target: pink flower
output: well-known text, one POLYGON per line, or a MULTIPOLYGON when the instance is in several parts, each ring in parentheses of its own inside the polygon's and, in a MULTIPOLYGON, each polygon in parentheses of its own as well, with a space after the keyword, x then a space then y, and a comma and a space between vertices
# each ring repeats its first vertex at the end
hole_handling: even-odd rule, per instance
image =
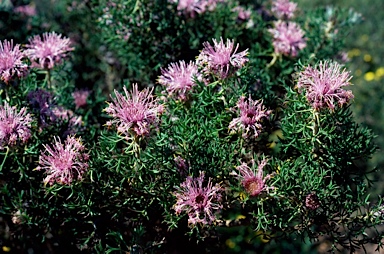
POLYGON ((245 21, 250 19, 251 15, 251 11, 249 10, 243 9, 245 8, 241 6, 237 6, 232 9, 233 12, 237 12, 238 14, 238 20, 245 21))
POLYGON ((35 5, 33 4, 29 4, 31 5, 25 5, 14 8, 14 12, 17 13, 22 14, 26 16, 32 17, 36 15, 37 14, 35 5))
POLYGON ((200 171, 200 176, 196 178, 187 177, 186 181, 181 184, 180 187, 177 187, 177 191, 173 193, 177 199, 176 203, 174 207, 177 215, 183 212, 187 213, 189 217, 188 223, 194 225, 198 223, 207 224, 211 224, 215 219, 214 210, 218 210, 223 207, 217 202, 221 202, 221 188, 219 184, 213 186, 210 178, 206 186, 207 187, 203 187, 204 173, 200 171))
POLYGON ((209 42, 204 42, 203 45, 204 47, 200 54, 196 59, 197 64, 204 67, 204 71, 209 74, 211 73, 218 76, 219 78, 223 79, 229 76, 236 71, 243 67, 249 60, 247 57, 248 49, 238 53, 236 53, 239 46, 237 43, 235 50, 234 47, 234 42, 228 39, 225 45, 222 38, 221 38, 219 43, 213 38, 214 46, 212 47, 209 42))
POLYGON ((71 42, 69 38, 62 37, 62 35, 53 32, 49 33, 44 33, 42 36, 42 40, 39 34, 29 39, 29 44, 26 45, 27 48, 26 53, 34 63, 44 69, 52 69, 55 65, 60 64, 65 57, 67 57, 67 53, 74 50, 74 48, 70 47, 71 42))
POLYGON ((40 153, 38 170, 45 169, 47 176, 44 180, 45 183, 53 184, 55 182, 66 185, 70 184, 75 180, 81 180, 88 167, 89 154, 85 153, 85 148, 82 143, 80 138, 76 138, 73 136, 68 136, 63 145, 59 137, 54 137, 54 143, 52 146, 44 145, 45 151, 40 153))
POLYGON ((341 106, 348 103, 350 99, 354 97, 351 91, 347 91, 342 89, 343 86, 349 86, 351 78, 350 73, 344 69, 341 69, 341 66, 337 62, 321 61, 316 68, 309 66, 304 69, 299 75, 298 81, 297 85, 300 91, 305 90, 307 99, 316 110, 327 107, 333 110, 335 107, 335 103, 341 106))
POLYGON ((0 79, 8 84, 16 76, 19 78, 26 76, 28 66, 21 61, 25 56, 23 52, 20 49, 20 45, 16 44, 13 48, 13 41, 8 41, 6 40, 3 42, 0 41, 0 79))
POLYGON ((300 28, 298 24, 293 22, 278 21, 274 23, 275 28, 267 30, 272 34, 273 38, 273 44, 275 53, 295 57, 297 56, 300 50, 306 47, 306 40, 304 37, 304 31, 300 28))
POLYGON ((267 159, 263 159, 258 165, 256 173, 254 169, 251 169, 255 167, 255 162, 256 161, 252 160, 252 168, 251 168, 245 163, 243 163, 239 166, 235 168, 240 172, 240 176, 236 173, 237 177, 241 180, 241 183, 243 187, 249 195, 254 197, 259 195, 262 191, 270 191, 268 190, 275 188, 273 187, 266 186, 266 181, 271 178, 271 174, 269 174, 264 177, 263 169, 267 163, 267 159))
POLYGON ((278 19, 291 19, 294 15, 294 13, 297 7, 297 3, 291 2, 288 0, 275 0, 273 3, 271 11, 275 14, 278 19))
POLYGON ((195 18, 196 14, 201 14, 205 12, 207 10, 211 11, 215 9, 216 5, 219 0, 169 0, 170 2, 177 3, 177 10, 181 13, 185 15, 186 17, 195 18))
POLYGON ((63 125, 67 128, 64 131, 63 136, 72 135, 74 135, 79 129, 82 125, 83 124, 82 117, 80 116, 75 115, 73 111, 62 107, 60 106, 56 106, 52 108, 52 112, 51 119, 52 123, 60 123, 58 124, 63 125))
POLYGON ((18 144, 18 143, 22 144, 26 142, 31 136, 31 131, 30 131, 32 119, 31 114, 27 113, 27 109, 24 107, 18 112, 15 106, 11 107, 6 101, 4 106, 0 105, 0 149, 4 149, 5 146, 14 146, 18 144))
POLYGON ((263 127, 262 128, 261 122, 271 114, 271 111, 266 109, 261 100, 253 101, 250 96, 247 103, 245 100, 246 98, 243 96, 241 96, 236 106, 233 110, 236 108, 240 111, 240 116, 232 120, 229 125, 229 129, 232 129, 236 131, 241 131, 243 132, 242 136, 245 138, 249 137, 252 132, 255 138, 258 137, 263 127))
POLYGON ((52 109, 53 103, 53 97, 51 93, 43 89, 38 89, 35 91, 28 92, 27 99, 32 108, 38 111, 39 117, 39 124, 43 127, 47 126, 47 120, 53 118, 54 116, 52 109))
POLYGON ((198 71, 196 64, 191 61, 188 65, 183 61, 179 61, 179 64, 175 63, 170 64, 167 69, 161 69, 162 75, 159 77, 158 81, 160 84, 166 86, 167 92, 171 95, 175 94, 177 98, 183 101, 187 100, 187 94, 192 88, 195 84, 194 78, 198 79, 202 78, 198 71))
POLYGON ((87 99, 90 93, 90 91, 88 90, 77 90, 72 93, 72 96, 74 100, 76 107, 76 109, 83 107, 85 107, 87 104, 87 99))
POLYGON ((129 138, 132 132, 138 136, 148 136, 152 127, 157 127, 159 120, 158 115, 163 113, 163 105, 158 104, 158 100, 153 97, 152 90, 146 89, 142 91, 138 91, 138 87, 137 84, 133 84, 133 90, 130 94, 124 86, 124 90, 125 96, 115 90, 116 98, 112 98, 112 103, 104 110, 115 119, 107 122, 107 126, 117 125, 117 131, 129 138))
POLYGON ((174 161, 179 172, 181 176, 185 177, 188 173, 189 168, 188 164, 185 159, 184 159, 180 156, 178 156, 174 158, 174 161))

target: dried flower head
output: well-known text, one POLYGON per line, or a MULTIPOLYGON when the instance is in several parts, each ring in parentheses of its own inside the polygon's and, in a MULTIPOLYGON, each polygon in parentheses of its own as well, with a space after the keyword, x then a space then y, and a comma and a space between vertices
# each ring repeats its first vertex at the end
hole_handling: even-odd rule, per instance
POLYGON ((171 95, 176 95, 177 98, 183 101, 187 100, 187 94, 192 88, 195 84, 194 79, 201 79, 201 74, 198 73, 198 69, 196 64, 191 61, 188 65, 183 61, 179 61, 179 63, 171 63, 166 70, 163 69, 161 70, 162 74, 158 79, 158 82, 162 85, 166 86, 167 92, 171 95))
POLYGON ((230 123, 228 128, 237 131, 242 131, 242 136, 245 138, 249 137, 252 133, 256 139, 260 133, 263 128, 262 123, 263 119, 268 117, 271 113, 271 111, 266 109, 261 100, 253 101, 249 95, 248 102, 245 97, 241 96, 235 108, 231 109, 239 111, 240 116, 238 118, 234 118, 230 123))
POLYGON ((57 123, 65 127, 63 134, 63 136, 71 135, 75 135, 82 125, 83 124, 82 117, 75 114, 74 113, 73 111, 60 106, 56 106, 52 108, 52 112, 51 119, 52 123, 57 123))
POLYGON ((273 38, 273 42, 274 50, 276 54, 280 54, 288 56, 296 57, 299 51, 306 47, 306 40, 304 37, 304 32, 297 23, 289 21, 287 22, 281 21, 274 22, 274 28, 267 30, 272 34, 273 38))
POLYGON ((313 210, 315 210, 320 207, 320 202, 318 196, 317 197, 316 193, 311 193, 307 195, 305 199, 305 205, 308 209, 313 210))
POLYGON ((179 172, 181 176, 186 177, 184 176, 188 175, 189 168, 188 164, 185 159, 184 159, 180 156, 178 156, 174 158, 174 161, 179 172))
POLYGON ((4 149, 5 146, 9 146, 11 147, 16 145, 25 143, 31 136, 31 131, 30 131, 32 119, 31 115, 27 112, 27 108, 23 107, 18 113, 16 106, 11 107, 6 101, 4 106, 0 105, 0 149, 4 149))
POLYGON ((257 171, 256 173, 254 169, 251 169, 255 167, 255 162, 256 161, 252 160, 252 168, 251 168, 245 163, 243 163, 239 166, 235 168, 240 172, 240 176, 236 173, 237 177, 241 180, 241 183, 243 187, 249 195, 254 197, 259 195, 260 193, 264 191, 268 191, 274 187, 266 186, 266 181, 271 178, 271 174, 269 174, 264 177, 263 169, 267 163, 267 159, 263 159, 262 161, 258 163, 257 171))
POLYGON ((90 91, 88 90, 77 90, 73 92, 72 95, 73 98, 75 103, 76 109, 84 107, 87 105, 87 99, 90 93, 90 91))
POLYGON ((28 70, 28 66, 21 61, 25 56, 21 50, 19 44, 13 45, 13 41, 8 41, 6 40, 3 42, 0 41, 0 79, 8 84, 10 81, 16 77, 20 78, 26 76, 28 70))
POLYGON ((107 121, 107 126, 116 125, 118 132, 129 138, 133 132, 134 135, 141 136, 148 136, 152 127, 157 127, 159 122, 159 115, 163 113, 164 107, 158 103, 158 100, 151 94, 153 89, 145 89, 139 92, 137 84, 133 84, 133 90, 130 94, 124 86, 124 95, 115 90, 116 98, 112 98, 112 103, 109 103, 108 107, 105 109, 106 113, 113 117, 113 120, 107 121))
POLYGON ((203 43, 204 48, 198 56, 196 61, 198 65, 203 67, 204 72, 208 74, 213 74, 217 76, 222 79, 226 78, 244 66, 249 60, 247 57, 248 49, 238 53, 236 53, 238 49, 239 45, 238 43, 234 49, 234 42, 228 39, 225 45, 224 42, 222 38, 221 38, 219 43, 213 38, 214 47, 208 42, 203 43))
POLYGON ((180 214, 181 212, 185 212, 189 215, 188 223, 194 225, 198 223, 207 224, 211 224, 215 219, 214 210, 218 210, 222 208, 222 204, 217 203, 221 201, 221 190, 220 184, 212 185, 211 179, 209 179, 207 185, 203 188, 204 177, 204 173, 200 171, 200 176, 196 178, 187 177, 186 181, 181 184, 173 194, 177 199, 176 203, 174 207, 176 214, 180 214))
POLYGON ((53 95, 49 92, 43 89, 38 89, 35 91, 28 92, 27 99, 32 108, 36 110, 38 112, 39 116, 39 123, 40 127, 44 127, 48 125, 47 121, 50 121, 54 116, 52 109, 53 103, 53 95))
POLYGON ((278 19, 289 19, 293 18, 295 12, 297 7, 297 3, 291 2, 288 0, 275 0, 272 5, 271 11, 273 12, 278 19))
POLYGON ((67 52, 75 50, 71 46, 71 42, 69 38, 64 37, 60 34, 54 32, 49 33, 44 33, 41 38, 39 34, 29 39, 29 44, 26 45, 27 48, 26 53, 28 57, 32 60, 34 65, 40 66, 40 68, 45 69, 50 69, 54 68, 56 64, 61 64, 62 60, 67 57, 67 52))
POLYGON ((306 67, 299 75, 297 86, 300 91, 305 91, 307 99, 312 105, 317 110, 324 108, 334 109, 336 104, 340 106, 346 104, 354 97, 351 91, 344 90, 342 87, 350 85, 350 81, 352 77, 349 72, 342 68, 342 66, 336 62, 325 61, 321 61, 315 68, 311 66, 306 67))
POLYGON ((54 137, 54 142, 52 146, 44 145, 45 151, 42 151, 39 160, 39 165, 36 170, 46 170, 47 177, 43 181, 50 184, 57 183, 67 185, 71 184, 75 180, 82 180, 84 174, 88 168, 89 155, 85 152, 85 148, 81 141, 81 137, 77 138, 73 136, 68 136, 63 145, 59 137, 54 137))

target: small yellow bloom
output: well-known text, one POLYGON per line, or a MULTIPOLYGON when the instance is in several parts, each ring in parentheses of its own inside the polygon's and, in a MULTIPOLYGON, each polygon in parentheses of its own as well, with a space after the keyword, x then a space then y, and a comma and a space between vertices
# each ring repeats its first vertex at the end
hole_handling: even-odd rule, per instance
POLYGON ((233 249, 236 245, 237 244, 230 239, 228 239, 226 240, 226 244, 229 248, 233 249))
POLYGON ((11 250, 11 248, 6 246, 3 246, 2 249, 3 252, 10 252, 11 250))
POLYGON ((355 56, 359 56, 361 53, 361 51, 357 48, 355 48, 351 50, 348 52, 348 57, 351 58, 355 56))
POLYGON ((365 72, 364 79, 367 81, 371 81, 375 79, 375 73, 373 72, 367 72, 366 74, 365 72))
POLYGON ((363 58, 365 62, 371 62, 372 60, 372 56, 369 54, 365 54, 363 58))
POLYGON ((384 67, 380 67, 376 70, 375 75, 380 78, 384 76, 384 67))
POLYGON ((365 34, 361 36, 360 39, 362 42, 367 42, 369 40, 369 36, 366 34, 365 34))

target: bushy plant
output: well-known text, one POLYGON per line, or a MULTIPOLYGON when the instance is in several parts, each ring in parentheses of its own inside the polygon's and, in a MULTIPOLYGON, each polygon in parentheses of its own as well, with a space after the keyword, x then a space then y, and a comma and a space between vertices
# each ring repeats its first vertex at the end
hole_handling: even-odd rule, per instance
MULTIPOLYGON (((381 200, 375 204, 369 203, 369 192, 373 182, 369 174, 376 170, 367 167, 367 161, 376 150, 373 133, 354 122, 349 108, 355 96, 348 89, 352 77, 340 58, 349 28, 361 20, 355 12, 329 7, 312 11, 300 10, 296 4, 285 0, 267 1, 223 1, 217 0, 181 1, 135 1, 111 0, 80 3, 73 1, 66 6, 74 16, 83 21, 92 21, 88 26, 97 31, 86 50, 79 50, 85 40, 81 33, 85 27, 80 25, 67 36, 57 21, 59 32, 51 31, 23 37, 24 44, 11 38, 2 40, 0 46, 0 77, 2 85, 0 111, 0 136, 1 162, 0 175, 2 230, 4 244, 14 249, 32 248, 38 252, 58 246, 68 251, 99 252, 165 253, 172 252, 240 252, 242 248, 267 249, 263 242, 293 238, 316 242, 326 237, 330 243, 329 249, 347 248, 352 252, 368 243, 380 244, 383 233, 376 228, 383 220, 381 200), (97 73, 97 68, 108 77, 91 85, 81 85, 78 78, 84 58, 97 55, 109 52, 90 73, 97 73), (75 10, 78 5, 82 6, 78 11, 86 16, 77 16, 75 10), (88 49, 99 49, 95 54, 88 49)), ((4 11, 10 13, 16 11, 8 6, 4 11)))

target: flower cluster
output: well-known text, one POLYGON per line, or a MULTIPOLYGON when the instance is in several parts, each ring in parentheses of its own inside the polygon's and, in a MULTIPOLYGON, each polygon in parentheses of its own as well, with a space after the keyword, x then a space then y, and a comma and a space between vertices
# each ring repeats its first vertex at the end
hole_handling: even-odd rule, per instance
POLYGON ((75 180, 82 180, 84 172, 85 173, 89 166, 87 162, 89 159, 89 155, 85 152, 85 148, 81 141, 81 138, 76 138, 73 136, 68 136, 63 144, 59 137, 54 137, 54 142, 52 146, 44 145, 45 151, 42 152, 39 159, 39 165, 36 170, 45 169, 47 176, 43 181, 50 184, 57 183, 67 185, 71 184, 75 180))
POLYGON ((254 137, 257 138, 259 135, 263 127, 262 127, 261 123, 263 119, 268 117, 271 113, 271 111, 266 109, 261 100, 253 101, 250 96, 247 103, 245 96, 241 96, 236 106, 233 110, 236 110, 236 107, 240 112, 240 116, 232 120, 229 125, 229 129, 237 131, 242 131, 243 138, 249 137, 252 132, 254 137))
POLYGON ((133 84, 133 90, 130 94, 125 86, 124 89, 125 96, 122 94, 115 90, 116 98, 112 98, 112 101, 105 110, 106 113, 113 117, 113 120, 108 121, 106 125, 109 126, 116 125, 119 133, 123 134, 126 138, 130 138, 132 133, 138 136, 148 136, 152 127, 157 127, 159 120, 159 115, 163 113, 164 107, 158 103, 158 99, 151 94, 153 90, 145 89, 139 92, 137 84, 133 84))
POLYGON ((211 224, 215 219, 214 210, 218 210, 222 208, 222 205, 218 203, 221 199, 221 195, 220 193, 222 189, 219 184, 213 185, 210 179, 208 181, 206 187, 203 187, 204 178, 205 176, 203 172, 200 172, 200 176, 196 178, 187 177, 186 181, 181 184, 180 187, 177 187, 177 191, 173 193, 177 199, 176 203, 174 207, 176 214, 180 214, 181 212, 185 212, 189 215, 188 223, 194 225, 198 223, 207 224, 211 224))
POLYGON ((5 146, 14 146, 20 143, 25 143, 31 136, 31 132, 30 128, 31 128, 32 119, 31 114, 27 113, 27 109, 24 107, 18 112, 15 106, 11 107, 6 101, 4 106, 0 106, 0 149, 4 149, 5 146))
POLYGON ((204 48, 198 56, 196 61, 198 65, 203 66, 203 71, 208 74, 213 74, 217 76, 222 79, 224 79, 229 76, 236 71, 243 67, 249 60, 247 56, 248 54, 248 49, 238 53, 236 53, 238 49, 239 45, 238 43, 234 49, 234 41, 227 39, 226 44, 221 37, 219 43, 213 38, 214 47, 208 42, 203 43, 204 48))
POLYGON ((84 107, 87 105, 87 99, 90 93, 90 91, 88 90, 77 90, 72 93, 72 97, 73 97, 76 108, 76 109, 84 107))
POLYGON ((55 65, 60 64, 65 57, 67 57, 67 52, 75 50, 71 46, 71 42, 69 38, 64 37, 60 34, 54 32, 49 33, 45 33, 41 36, 37 35, 29 39, 29 44, 26 45, 27 48, 26 53, 28 57, 32 60, 33 64, 39 66, 43 69, 52 69, 55 65))
POLYGON ((26 76, 28 68, 26 64, 21 61, 25 56, 21 50, 19 44, 13 45, 13 41, 8 41, 6 40, 3 42, 0 41, 0 79, 8 84, 9 82, 17 76, 19 78, 26 76))
POLYGON ((291 2, 288 0, 275 0, 272 5, 271 11, 273 12, 278 19, 290 19, 294 17, 294 12, 295 12, 297 7, 297 3, 291 2))
POLYGON ((170 2, 177 3, 177 9, 179 13, 183 14, 187 17, 194 18, 196 17, 196 14, 201 14, 207 11, 207 10, 211 11, 215 9, 216 5, 219 1, 220 0, 170 0, 170 2))
POLYGON ((235 168, 240 172, 240 176, 236 173, 237 177, 241 180, 241 183, 243 187, 249 195, 254 197, 259 195, 262 191, 268 191, 274 187, 266 186, 266 181, 271 178, 271 174, 269 174, 264 177, 264 175, 263 170, 267 163, 267 159, 263 159, 258 165, 256 173, 254 169, 251 169, 255 167, 255 162, 256 161, 252 160, 252 168, 251 168, 245 163, 243 163, 239 166, 235 168))
POLYGON ((305 207, 306 207, 311 210, 315 210, 320 207, 320 202, 318 196, 317 197, 316 193, 311 193, 307 195, 305 199, 305 207))
POLYGON ((341 67, 341 65, 336 62, 325 61, 321 61, 317 67, 307 66, 299 75, 297 86, 300 91, 305 91, 307 99, 312 105, 317 110, 324 108, 334 109, 336 104, 340 106, 346 104, 354 97, 351 91, 344 90, 342 87, 350 85, 351 78, 350 73, 341 67))
POLYGON ((288 56, 296 57, 299 51, 306 47, 306 40, 304 37, 304 32, 297 23, 289 21, 288 22, 282 21, 277 21, 273 23, 275 27, 268 30, 272 35, 273 37, 273 42, 274 50, 276 54, 280 54, 288 56))
POLYGON ((167 91, 171 97, 174 93, 177 98, 183 101, 187 100, 187 94, 192 88, 195 84, 194 79, 201 80, 202 78, 201 74, 199 74, 197 65, 192 61, 188 64, 185 63, 185 61, 181 61, 178 63, 171 63, 166 70, 163 69, 161 70, 162 74, 158 79, 158 82, 162 85, 166 86, 167 91))

